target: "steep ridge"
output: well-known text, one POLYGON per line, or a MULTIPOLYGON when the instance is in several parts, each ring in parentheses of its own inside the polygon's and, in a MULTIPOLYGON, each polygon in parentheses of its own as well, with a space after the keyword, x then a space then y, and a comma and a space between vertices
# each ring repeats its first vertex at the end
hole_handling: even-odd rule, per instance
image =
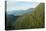
POLYGON ((44 26, 44 3, 40 3, 35 9, 36 10, 31 13, 33 14, 26 14, 22 16, 21 16, 17 19, 15 25, 16 23, 15 27, 16 25, 16 29, 23 29, 27 28, 25 29, 30 28, 43 28, 44 26))

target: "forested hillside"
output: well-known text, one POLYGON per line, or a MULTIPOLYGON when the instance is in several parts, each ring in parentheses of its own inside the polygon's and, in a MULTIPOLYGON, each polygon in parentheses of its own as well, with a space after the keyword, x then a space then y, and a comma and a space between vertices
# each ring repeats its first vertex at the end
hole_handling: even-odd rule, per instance
POLYGON ((16 20, 15 25, 16 27, 14 28, 19 29, 23 29, 27 28, 25 29, 32 28, 43 28, 44 26, 44 3, 40 3, 35 9, 32 13, 33 14, 26 14, 22 16, 21 16, 16 20))

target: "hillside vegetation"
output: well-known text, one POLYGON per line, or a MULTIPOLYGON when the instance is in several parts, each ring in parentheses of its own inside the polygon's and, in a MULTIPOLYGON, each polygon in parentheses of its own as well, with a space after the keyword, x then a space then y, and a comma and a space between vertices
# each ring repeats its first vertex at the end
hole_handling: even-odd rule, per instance
POLYGON ((27 28, 25 29, 32 28, 43 28, 44 26, 44 3, 40 3, 35 9, 32 13, 33 14, 26 14, 22 16, 21 16, 16 20, 15 25, 16 27, 14 28, 19 29, 23 29, 27 28))

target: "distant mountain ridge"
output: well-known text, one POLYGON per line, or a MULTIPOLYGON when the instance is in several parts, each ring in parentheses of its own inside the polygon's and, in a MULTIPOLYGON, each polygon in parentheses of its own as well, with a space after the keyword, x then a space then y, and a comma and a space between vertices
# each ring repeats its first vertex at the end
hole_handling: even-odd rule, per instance
POLYGON ((15 16, 19 16, 25 14, 29 14, 35 9, 33 8, 29 8, 31 9, 23 10, 18 10, 8 11, 7 14, 11 15, 11 14, 15 16))

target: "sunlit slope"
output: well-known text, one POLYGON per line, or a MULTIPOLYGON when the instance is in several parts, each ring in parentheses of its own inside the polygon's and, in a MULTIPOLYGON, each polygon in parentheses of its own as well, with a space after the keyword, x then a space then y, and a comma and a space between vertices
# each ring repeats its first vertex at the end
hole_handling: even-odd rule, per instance
POLYGON ((33 14, 26 14, 22 16, 19 17, 16 21, 16 29, 20 29, 23 28, 21 29, 26 28, 37 28, 41 27, 39 28, 44 27, 44 3, 40 3, 35 9, 32 13, 33 14))

